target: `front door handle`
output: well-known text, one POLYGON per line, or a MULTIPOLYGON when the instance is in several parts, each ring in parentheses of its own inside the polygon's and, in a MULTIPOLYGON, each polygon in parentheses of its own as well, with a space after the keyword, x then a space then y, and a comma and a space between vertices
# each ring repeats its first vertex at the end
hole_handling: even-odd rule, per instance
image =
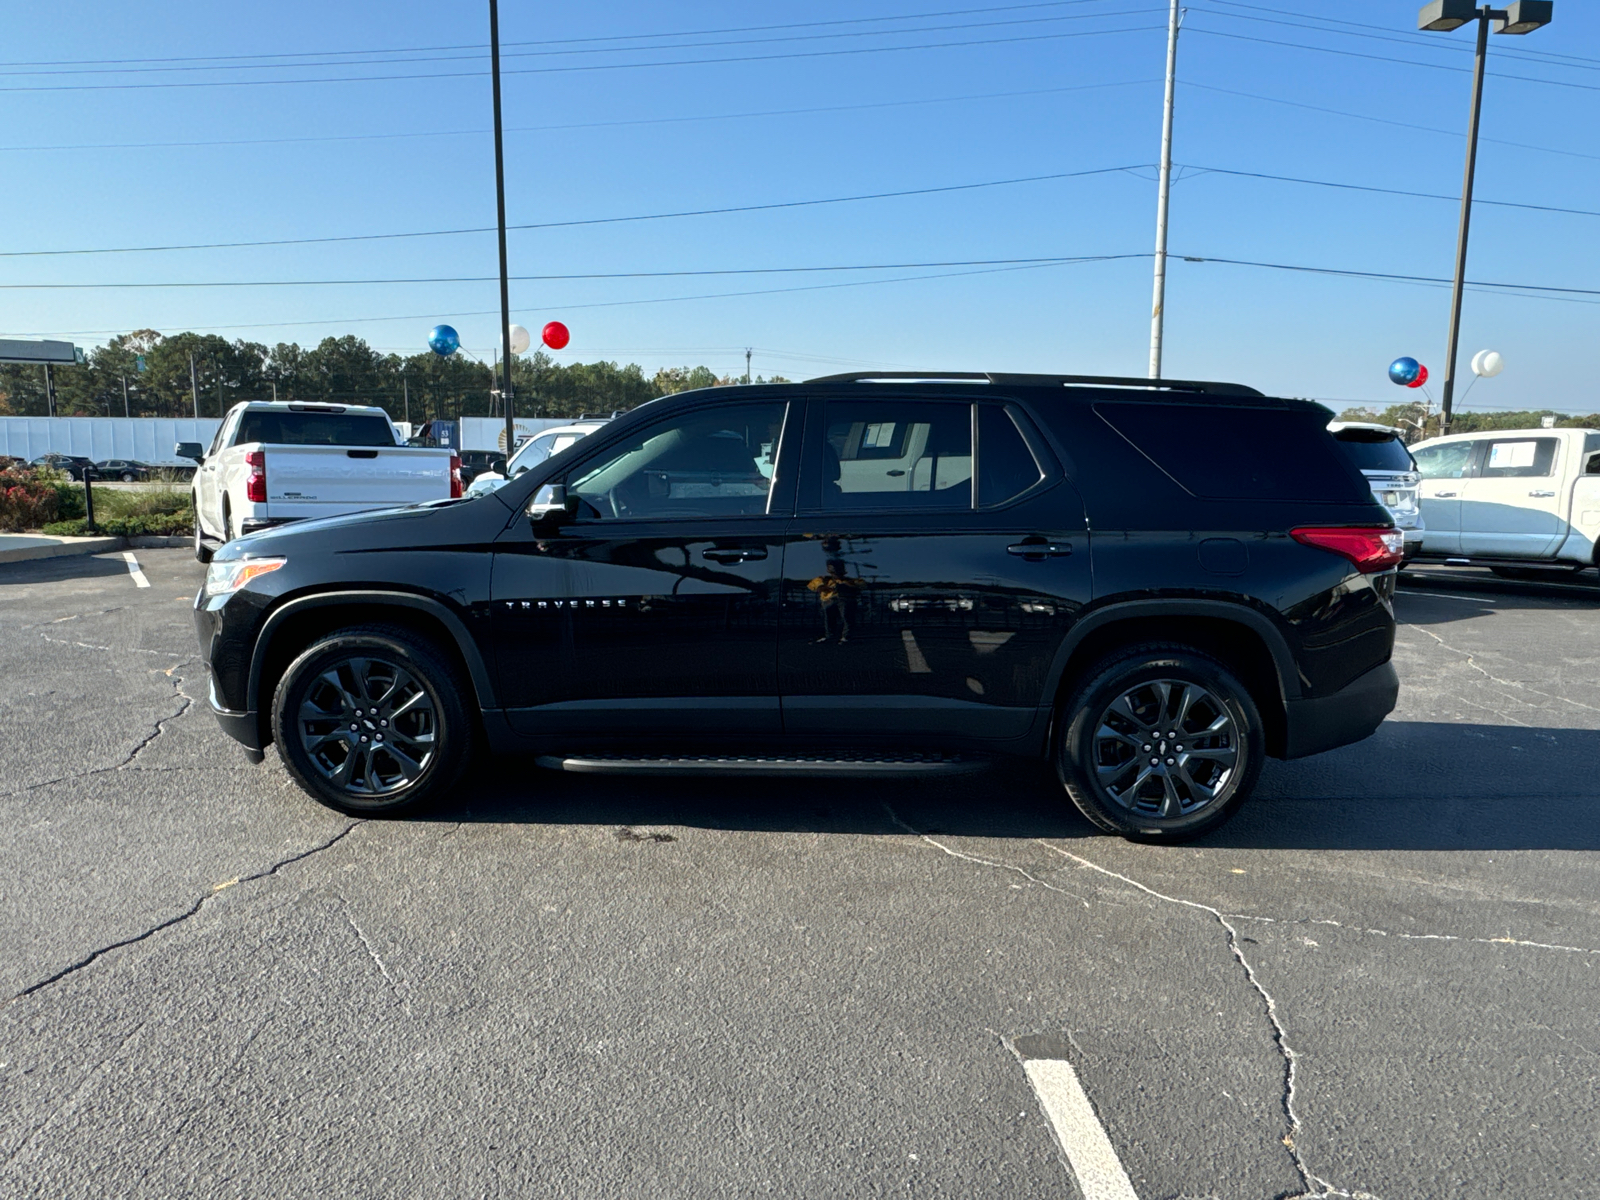
POLYGON ((1071 543, 1049 541, 1042 538, 1031 538, 1007 546, 1007 552, 1012 555, 1035 560, 1050 557, 1064 557, 1072 554, 1073 550, 1071 543))
POLYGON ((1534 498, 1552 498, 1556 495, 1554 491, 1544 490, 1535 490, 1528 493, 1529 497, 1534 498))
POLYGON ((703 551, 703 557, 718 563, 729 564, 765 559, 769 556, 766 547, 723 548, 713 547, 703 551))
POLYGON ((1453 491, 1449 492, 1440 491, 1433 494, 1427 498, 1439 499, 1456 497, 1458 493, 1453 491))

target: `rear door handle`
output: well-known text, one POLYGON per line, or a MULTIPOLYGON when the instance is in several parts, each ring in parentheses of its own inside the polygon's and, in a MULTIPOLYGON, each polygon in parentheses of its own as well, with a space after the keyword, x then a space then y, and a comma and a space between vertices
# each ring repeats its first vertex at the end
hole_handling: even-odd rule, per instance
POLYGON ((1042 538, 1038 539, 1029 539, 1007 546, 1007 553, 1027 559, 1040 559, 1048 557, 1064 557, 1072 554, 1073 550, 1071 543, 1049 541, 1042 538))
POLYGON ((1529 497, 1534 498, 1553 498, 1555 495, 1555 491, 1535 490, 1528 493, 1529 497))
POLYGON ((1456 497, 1459 493, 1455 492, 1444 492, 1442 491, 1433 493, 1429 498, 1439 499, 1456 497))
POLYGON ((702 551, 704 557, 715 562, 727 564, 765 559, 769 556, 766 547, 754 547, 732 548, 713 547, 702 551))

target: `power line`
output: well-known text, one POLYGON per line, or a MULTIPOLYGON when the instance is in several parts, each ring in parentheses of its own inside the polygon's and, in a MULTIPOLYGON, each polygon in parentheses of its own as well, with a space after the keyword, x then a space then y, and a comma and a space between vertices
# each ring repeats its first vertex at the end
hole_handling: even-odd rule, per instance
MULTIPOLYGON (((1049 88, 813 107, 698 115, 507 127, 504 132, 542 132, 687 123, 857 111, 982 100, 1029 97, 1106 88, 1142 85, 1161 82, 1160 76, 1151 78, 1049 88)), ((489 127, 476 129, 351 135, 323 135, 304 137, 145 142, 84 143, 46 146, 0 146, 3 152, 168 148, 274 145, 470 136, 491 133, 489 127)))
MULTIPOLYGON (((668 46, 625 46, 505 51, 502 58, 519 58, 632 53, 654 53, 660 50, 683 50, 870 37, 884 37, 1039 24, 1078 20, 1094 20, 1159 11, 1150 7, 1098 13, 1069 14, 938 25, 914 26, 902 29, 863 30, 681 43, 668 46)), ((258 70, 317 69, 346 66, 403 65, 436 62, 469 62, 481 59, 481 52, 462 54, 438 54, 421 57, 348 59, 308 63, 241 63, 226 67, 197 63, 175 66, 119 67, 96 67, 10 71, 0 68, 0 77, 54 76, 95 74, 126 75, 258 70)))
MULTIPOLYGON (((1464 138, 1465 134, 1460 130, 1428 126, 1297 102, 1281 98, 1240 91, 1186 80, 1183 86, 1264 102, 1294 107, 1325 114, 1449 136, 1453 138, 1464 138)), ((1479 141, 1558 155, 1600 161, 1600 155, 1481 136, 1479 141)))
MULTIPOLYGON (((1350 269, 1317 267, 1207 256, 1193 256, 1183 255, 1181 260, 1191 263, 1213 263, 1335 276, 1403 282, 1451 285, 1453 279, 1395 273, 1362 271, 1350 269)), ((1487 281, 1468 281, 1473 287, 1501 289, 1514 294, 1536 294, 1545 293, 1580 296, 1600 296, 1600 289, 1587 289, 1487 281)))
MULTIPOLYGON (((1071 6, 1086 3, 1104 3, 1110 0, 1048 0, 1044 2, 885 16, 865 17, 773 25, 736 27, 722 29, 528 41, 502 43, 503 47, 538 45, 556 45, 714 35, 729 33, 753 32, 926 19, 941 17, 1071 6)), ((417 53, 453 50, 488 50, 487 42, 449 45, 382 49, 358 49, 222 56, 177 56, 161 58, 20 61, 0 64, 4 66, 57 66, 183 62, 203 58, 213 61, 249 61, 284 58, 417 53)))
MULTIPOLYGON (((683 211, 508 225, 509 230, 526 231, 811 207, 860 201, 928 195, 1133 171, 1143 164, 1089 170, 847 196, 683 211)), ((434 237, 495 232, 494 226, 452 229, 269 240, 61 250, 0 251, 0 258, 134 253, 269 247, 434 237)))
MULTIPOLYGON (((1312 179, 1189 164, 1183 164, 1187 169, 1203 173, 1228 175, 1240 177, 1293 183, 1338 189, 1417 198, 1423 198, 1459 203, 1460 195, 1429 193, 1375 186, 1312 179)), ((1585 210, 1519 202, 1490 200, 1474 197, 1473 204, 1573 215, 1600 217, 1600 210, 1585 210)))
MULTIPOLYGON (((993 39, 975 39, 894 46, 862 47, 760 55, 668 60, 639 63, 590 64, 575 66, 512 68, 501 72, 505 75, 547 74, 685 66, 698 66, 848 56, 946 48, 965 48, 1122 34, 1164 28, 1153 25, 1136 27, 1037 34, 993 39)), ((28 87, 0 87, 1 93, 32 93, 74 91, 181 89, 220 87, 247 87, 464 78, 482 78, 483 71, 325 77, 308 79, 271 79, 51 85, 28 87)))

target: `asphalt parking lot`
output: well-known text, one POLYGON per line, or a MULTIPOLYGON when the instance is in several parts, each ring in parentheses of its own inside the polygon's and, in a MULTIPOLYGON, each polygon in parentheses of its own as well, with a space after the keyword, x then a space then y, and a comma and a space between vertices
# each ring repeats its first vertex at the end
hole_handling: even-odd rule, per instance
POLYGON ((292 786, 274 757, 251 767, 207 714, 189 604, 203 570, 181 549, 113 555, 0 566, 0 907, 0 1192, 17 1197, 204 1196, 1121 1196, 1117 1162, 1138 1198, 1593 1196, 1600 1166, 1600 589, 1516 584, 1462 571, 1407 572, 1398 598, 1401 707, 1370 742, 1299 763, 1269 763, 1258 796, 1231 825, 1193 846, 1153 849, 1094 834, 1040 774, 1015 768, 928 783, 641 782, 549 774, 519 761, 486 766, 453 802, 404 821, 355 822, 318 806, 292 786), (1070 1063, 1093 1128, 1061 1122, 1063 1099, 1039 1064, 1070 1063))

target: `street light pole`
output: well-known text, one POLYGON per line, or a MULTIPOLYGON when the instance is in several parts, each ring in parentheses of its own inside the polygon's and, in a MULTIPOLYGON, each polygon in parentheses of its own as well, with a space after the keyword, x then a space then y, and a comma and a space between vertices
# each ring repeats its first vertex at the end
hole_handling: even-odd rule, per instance
POLYGON ((1174 116, 1176 56, 1180 22, 1179 0, 1171 0, 1169 21, 1162 143, 1159 171, 1158 204, 1149 370, 1149 378, 1160 379, 1162 372, 1168 217, 1170 190, 1172 137, 1174 116))
POLYGON ((1451 423, 1469 235, 1489 23, 1494 10, 1486 6, 1479 10, 1472 98, 1460 215, 1448 345, 1441 391, 1441 435, 1449 433, 1451 423))
POLYGON ((1433 0, 1419 12, 1418 30, 1449 32, 1476 19, 1477 31, 1473 86, 1461 204, 1447 353, 1441 390, 1441 434, 1449 433, 1453 415, 1454 389, 1463 298, 1488 37, 1491 21, 1496 22, 1496 33, 1522 35, 1548 24, 1553 16, 1553 0, 1514 0, 1504 9, 1476 5, 1475 0, 1433 0))
POLYGON ((497 0, 489 0, 489 7, 495 163, 497 198, 501 312, 501 346, 506 351, 501 361, 502 399, 504 404, 507 460, 515 451, 515 437, 511 341, 510 332, 509 293, 503 153, 502 112, 497 0))

